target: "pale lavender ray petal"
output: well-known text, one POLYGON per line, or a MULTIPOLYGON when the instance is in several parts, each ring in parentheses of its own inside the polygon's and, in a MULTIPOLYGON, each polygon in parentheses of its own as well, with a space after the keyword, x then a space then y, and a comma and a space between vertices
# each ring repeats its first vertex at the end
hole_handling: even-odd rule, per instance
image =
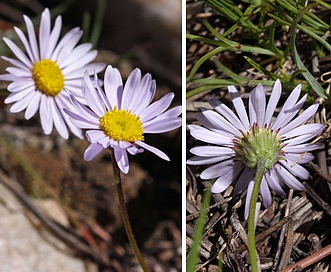
POLYGON ((0 76, 0 80, 5 81, 13 81, 17 80, 17 77, 13 75, 9 74, 3 74, 1 75, 0 76))
POLYGON ((163 113, 162 112, 162 116, 169 118, 171 118, 178 117, 182 112, 182 106, 176 106, 172 108, 163 113))
MULTIPOLYGON (((78 60, 80 61, 71 61, 69 65, 62 69, 63 74, 65 75, 71 73, 71 72, 81 68, 82 67, 94 60, 97 55, 97 51, 95 50, 94 50, 87 53, 78 60)), ((66 58, 71 58, 71 52, 70 55, 66 58)), ((60 59, 59 62, 60 64, 60 59)))
MULTIPOLYGON (((142 96, 140 97, 141 99, 139 103, 135 103, 140 107, 135 110, 135 111, 137 115, 141 115, 152 101, 154 97, 156 90, 156 84, 155 80, 150 80, 148 86, 144 87, 145 88, 149 91, 145 92, 144 97, 142 96)), ((143 86, 141 87, 143 88, 143 86)), ((145 76, 146 78, 146 75, 145 76)))
POLYGON ((215 156, 234 156, 235 152, 233 149, 227 147, 213 146, 198 146, 190 149, 190 152, 195 155, 200 156, 204 156, 208 157, 215 156))
POLYGON ((10 58, 5 56, 1 56, 1 58, 10 63, 18 68, 22 69, 23 70, 30 71, 30 67, 28 67, 28 65, 18 60, 10 58))
MULTIPOLYGON (((69 58, 64 59, 60 64, 60 62, 58 63, 61 69, 65 68, 67 66, 71 65, 71 63, 75 62, 79 62, 79 64, 80 64, 80 59, 86 55, 92 47, 92 44, 88 43, 83 43, 85 44, 81 44, 74 48, 71 53, 69 58)), ((81 66, 83 66, 83 65, 79 65, 81 66)))
POLYGON ((24 20, 27 27, 29 42, 33 57, 33 61, 35 62, 40 60, 39 49, 37 41, 33 24, 31 20, 25 15, 23 15, 24 20))
POLYGON ((62 25, 62 18, 61 16, 57 16, 55 20, 54 26, 53 29, 50 34, 49 39, 47 43, 48 46, 47 46, 45 54, 45 59, 51 59, 52 57, 53 52, 57 44, 58 40, 60 36, 62 25))
POLYGON ((153 153, 163 159, 167 161, 170 161, 169 157, 163 152, 157 148, 154 147, 149 145, 144 142, 140 141, 136 141, 135 143, 141 147, 153 153))
POLYGON ((141 153, 145 150, 143 149, 137 148, 136 146, 132 145, 126 149, 129 154, 134 155, 139 154, 137 153, 141 153))
POLYGON ((25 98, 29 95, 33 96, 34 92, 32 87, 28 87, 28 88, 22 90, 18 92, 14 92, 8 95, 5 99, 5 104, 7 104, 12 103, 17 101, 27 99, 25 98))
POLYGON ((187 164, 192 165, 200 165, 213 164, 221 161, 227 158, 219 157, 209 157, 193 156, 187 160, 187 164))
POLYGON ((151 133, 155 134, 158 133, 162 133, 166 132, 171 131, 180 127, 181 127, 182 123, 182 119, 178 117, 174 117, 176 118, 160 120, 160 118, 156 118, 156 119, 146 124, 143 124, 143 127, 144 133, 151 133))
POLYGON ((292 174, 302 180, 308 180, 310 176, 310 173, 303 167, 299 164, 295 164, 293 161, 287 160, 288 161, 281 160, 280 163, 283 166, 292 174))
POLYGON ((200 177, 202 179, 207 180, 219 177, 224 175, 229 172, 232 172, 234 168, 235 164, 236 165, 238 165, 238 161, 237 163, 232 159, 228 159, 230 160, 226 160, 214 165, 207 168, 201 172, 200 177))
POLYGON ((252 127, 254 123, 257 123, 259 127, 261 127, 265 124, 263 124, 265 117, 265 113, 266 101, 265 92, 263 86, 259 83, 253 90, 250 94, 249 101, 249 114, 250 124, 252 127))
POLYGON ((120 170, 122 172, 125 174, 127 174, 129 171, 129 163, 127 153, 125 149, 119 148, 114 148, 114 151, 115 159, 120 170))
POLYGON ((140 69, 136 68, 130 74, 125 84, 123 92, 122 101, 122 108, 126 110, 130 110, 130 106, 134 97, 135 97, 137 87, 138 88, 139 87, 141 78, 141 73, 140 69))
POLYGON ((211 191, 213 193, 221 193, 225 191, 234 180, 235 180, 241 169, 238 165, 239 164, 235 164, 235 165, 221 176, 219 176, 212 186, 211 191))
POLYGON ((77 27, 72 29, 64 35, 55 48, 52 54, 51 59, 51 60, 56 61, 56 60, 61 61, 66 58, 71 51, 77 43, 81 37, 82 35, 82 31, 77 27))
MULTIPOLYGON (((31 71, 28 71, 24 69, 24 70, 14 67, 7 67, 6 70, 8 72, 11 74, 15 75, 16 77, 31 78, 31 71)), ((24 80, 23 78, 22 80, 24 80)))
POLYGON ((40 108, 39 108, 41 124, 43 130, 46 135, 49 135, 51 132, 53 128, 53 119, 51 106, 52 108, 54 105, 51 101, 54 99, 49 97, 45 95, 42 95, 41 98, 40 108))
POLYGON ((66 106, 66 108, 71 110, 74 109, 74 110, 79 112, 81 114, 78 114, 84 116, 88 119, 95 124, 99 124, 99 121, 100 117, 95 113, 85 106, 78 101, 74 96, 70 95, 70 99, 69 101, 66 97, 64 98, 61 97, 62 100, 66 100, 64 102, 66 106))
POLYGON ((122 97, 123 89, 123 84, 121 76, 118 70, 119 69, 114 68, 110 65, 108 65, 106 71, 105 70, 104 82, 105 92, 108 99, 112 107, 117 107, 118 110, 121 106, 122 97))
POLYGON ((279 195, 284 198, 286 197, 286 194, 282 187, 283 186, 283 182, 279 177, 277 172, 273 169, 272 170, 271 168, 270 173, 265 173, 265 177, 269 187, 275 192, 279 195))
POLYGON ((99 139, 98 138, 98 143, 102 145, 104 149, 108 148, 110 145, 110 141, 108 136, 104 135, 104 137, 103 137, 99 139))
MULTIPOLYGON (((88 64, 83 67, 85 71, 87 71, 89 75, 93 75, 94 73, 98 73, 104 70, 106 66, 106 64, 105 63, 93 62, 88 64)), ((73 73, 70 73, 70 77, 72 74, 73 73)), ((67 76, 69 76, 68 74, 67 76)))
POLYGON ((87 119, 81 115, 78 114, 71 111, 66 108, 64 108, 64 112, 70 117, 71 122, 80 128, 85 129, 95 129, 99 128, 99 124, 97 124, 94 122, 88 119, 87 119))
POLYGON ((246 191, 248 186, 249 182, 254 179, 254 172, 249 169, 250 168, 244 167, 244 169, 242 164, 241 167, 243 170, 238 179, 234 187, 233 194, 235 197, 240 195, 246 191))
POLYGON ((66 124, 69 128, 72 133, 77 137, 80 139, 84 139, 83 131, 78 126, 74 125, 72 121, 71 120, 68 115, 64 114, 62 116, 64 119, 66 124))
MULTIPOLYGON (((196 118, 202 125, 210 130, 229 138, 234 138, 234 134, 227 131, 229 130, 226 129, 229 129, 227 125, 223 126, 220 126, 218 123, 217 125, 210 122, 209 119, 206 118, 205 115, 200 112, 197 112, 195 115, 196 118)), ((230 124, 225 118, 221 116, 221 119, 224 120, 224 124, 230 124)), ((241 134, 238 129, 238 132, 237 136, 241 135, 241 134)), ((203 110, 205 109, 200 109, 203 110)))
POLYGON ((208 120, 213 126, 214 127, 219 129, 228 131, 229 133, 233 135, 237 135, 240 134, 240 131, 223 117, 219 114, 211 110, 206 110, 202 108, 201 111, 202 113, 208 120))
POLYGON ((319 144, 314 144, 306 143, 308 144, 303 144, 292 146, 285 146, 283 149, 284 152, 291 153, 298 153, 309 152, 320 148, 322 146, 319 144))
POLYGON ((312 105, 308 108, 302 113, 292 121, 285 126, 280 129, 279 134, 280 135, 282 135, 290 131, 294 128, 300 125, 306 121, 313 116, 316 112, 319 106, 319 104, 316 104, 312 105))
POLYGON ((99 82, 98 77, 96 73, 94 75, 94 79, 95 87, 98 93, 100 98, 102 99, 103 103, 105 106, 107 111, 112 110, 112 107, 107 98, 105 93, 101 87, 100 84, 100 80, 99 82))
POLYGON ((81 89, 82 87, 82 79, 70 79, 66 78, 65 83, 66 86, 69 90, 71 87, 81 89))
MULTIPOLYGON (((301 85, 298 85, 290 94, 284 104, 281 110, 273 124, 271 126, 272 129, 276 130, 280 128, 281 128, 281 126, 286 124, 290 121, 288 117, 286 116, 288 116, 295 111, 295 109, 294 108, 300 95, 301 91, 301 85)), ((299 111, 299 107, 297 106, 296 105, 296 110, 299 111)))
POLYGON ((265 178, 265 176, 263 176, 260 187, 260 194, 262 198, 262 201, 265 208, 269 208, 270 207, 272 203, 272 199, 271 195, 267 182, 265 178))
POLYGON ((32 93, 34 91, 35 91, 34 81, 30 80, 29 81, 25 80, 16 80, 8 85, 7 89, 11 92, 18 92, 22 91, 26 89, 30 89, 32 93))
POLYGON ((127 107, 131 109, 133 113, 138 115, 148 106, 151 101, 151 94, 154 93, 152 87, 151 89, 152 83, 152 79, 151 75, 147 72, 142 78, 135 90, 134 95, 131 100, 127 107))
POLYGON ((274 168, 287 186, 295 190, 301 191, 305 189, 304 185, 297 180, 291 173, 282 166, 280 166, 274 168))
POLYGON ((10 112, 15 113, 19 112, 23 110, 28 106, 30 102, 33 97, 33 93, 30 93, 26 95, 26 96, 19 100, 11 106, 10 111, 10 112))
POLYGON ((19 47, 10 40, 4 37, 3 39, 4 41, 11 50, 21 62, 25 63, 28 67, 32 68, 33 65, 29 58, 25 55, 19 47))
POLYGON ((280 134, 278 135, 286 138, 290 138, 307 134, 315 134, 316 132, 320 132, 319 133, 324 129, 324 125, 317 123, 310 123, 312 124, 307 124, 300 126, 297 127, 285 133, 280 134))
POLYGON ((94 129, 95 130, 87 130, 86 132, 86 136, 89 142, 94 143, 99 142, 97 141, 105 137, 105 135, 103 131, 94 129))
MULTIPOLYGON (((131 146, 132 144, 130 142, 124 141, 118 141, 118 145, 120 148, 125 149, 131 146)), ((136 142, 135 143, 136 145, 136 142)))
POLYGON ((55 103, 53 107, 51 107, 53 118, 54 126, 62 138, 67 139, 69 138, 69 133, 62 116, 62 111, 61 113, 57 106, 55 103))
POLYGON ((39 39, 40 53, 40 57, 41 59, 45 59, 46 57, 46 52, 49 45, 48 44, 48 43, 50 39, 51 21, 49 8, 48 10, 47 7, 42 13, 41 18, 39 32, 39 39))
POLYGON ((224 117, 233 125, 237 128, 243 131, 247 131, 246 130, 244 126, 239 119, 233 112, 233 111, 229 109, 226 105, 215 99, 210 99, 212 100, 209 100, 210 105, 224 117))
POLYGON ((245 204, 244 215, 244 219, 247 220, 249 215, 249 210, 251 198, 252 193, 254 185, 254 180, 250 180, 248 184, 246 199, 245 204))
POLYGON ((25 116, 25 117, 28 121, 32 116, 34 116, 38 110, 40 106, 41 97, 41 93, 39 92, 34 92, 33 97, 30 102, 26 109, 25 116))
POLYGON ((85 73, 83 85, 82 87, 83 93, 87 103, 96 114, 101 117, 102 116, 106 113, 106 109, 101 98, 99 96, 93 85, 89 76, 87 73, 85 73))
POLYGON ((307 163, 313 160, 315 156, 309 153, 299 154, 291 153, 287 153, 284 158, 292 161, 296 163, 303 164, 307 163))
POLYGON ((167 94, 157 101, 148 106, 141 114, 140 117, 143 123, 157 116, 166 110, 170 105, 174 97, 174 93, 169 93, 167 94))
POLYGON ((284 144, 287 146, 293 146, 308 142, 310 140, 313 138, 314 138, 322 132, 324 128, 323 127, 313 133, 309 133, 305 134, 283 141, 283 145, 284 144))
POLYGON ((96 157, 103 149, 102 145, 101 145, 97 143, 93 143, 88 146, 89 147, 85 150, 84 155, 84 160, 86 161, 90 161, 96 157))
POLYGON ((249 128, 249 122, 246 110, 242 99, 237 89, 233 86, 228 86, 228 90, 231 96, 232 100, 232 102, 239 117, 239 118, 246 129, 247 131, 249 128))
POLYGON ((20 39, 23 44, 28 56, 29 57, 31 61, 36 62, 36 61, 32 52, 32 50, 29 43, 21 29, 17 28, 19 27, 14 27, 14 29, 20 39))
POLYGON ((278 103, 281 95, 282 89, 281 83, 279 79, 277 79, 273 87, 273 88, 266 110, 265 115, 264 124, 270 125, 270 122, 275 110, 278 103))
POLYGON ((199 140, 203 141, 207 143, 222 145, 227 146, 233 146, 233 144, 232 139, 219 134, 204 128, 196 125, 189 125, 188 127, 190 130, 190 134, 195 138, 199 140))
POLYGON ((55 100, 58 105, 62 105, 59 108, 59 110, 63 111, 62 113, 62 117, 64 120, 66 124, 74 135, 81 139, 84 139, 83 132, 79 127, 74 124, 68 114, 65 113, 64 109, 74 109, 74 107, 70 100, 68 96, 65 92, 61 92, 60 94, 55 97, 55 100))

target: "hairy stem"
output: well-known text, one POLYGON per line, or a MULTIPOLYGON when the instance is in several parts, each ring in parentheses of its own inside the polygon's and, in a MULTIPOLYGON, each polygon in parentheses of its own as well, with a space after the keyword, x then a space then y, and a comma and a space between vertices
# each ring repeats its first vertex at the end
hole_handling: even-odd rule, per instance
POLYGON ((134 236, 130 222, 129 217, 126 206, 124 195, 123 193, 121 180, 120 171, 116 162, 116 160, 114 155, 114 151, 112 148, 111 153, 111 158, 113 167, 114 177, 119 202, 120 210, 123 222, 126 232, 128 238, 132 249, 141 267, 144 272, 148 272, 150 271, 145 262, 142 256, 134 236))
POLYGON ((265 163, 263 160, 258 162, 255 179, 253 190, 251 197, 249 210, 248 225, 248 242, 251 265, 251 271, 254 272, 259 272, 260 270, 258 266, 258 259, 256 251, 255 236, 255 217, 256 205, 263 176, 265 172, 265 163))

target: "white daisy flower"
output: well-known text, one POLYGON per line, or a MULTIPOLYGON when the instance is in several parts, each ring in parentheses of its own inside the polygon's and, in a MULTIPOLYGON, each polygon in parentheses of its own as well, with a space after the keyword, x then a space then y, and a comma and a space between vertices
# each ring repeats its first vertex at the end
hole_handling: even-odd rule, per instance
POLYGON ((258 164, 262 162, 266 171, 262 179, 260 191, 264 206, 268 209, 272 202, 270 190, 274 191, 283 197, 287 196, 284 190, 286 185, 295 190, 304 190, 304 185, 297 179, 307 180, 310 176, 308 171, 300 165, 313 160, 313 155, 309 152, 320 148, 319 143, 309 143, 308 141, 319 135, 325 127, 319 123, 303 124, 315 114, 318 108, 318 104, 312 105, 296 117, 307 98, 307 93, 300 100, 301 86, 299 85, 291 92, 276 119, 271 121, 282 91, 281 84, 277 79, 267 105, 264 87, 260 84, 250 93, 248 106, 249 112, 248 116, 238 90, 233 86, 228 87, 237 115, 225 105, 216 99, 211 100, 210 104, 216 111, 204 109, 197 117, 204 127, 196 125, 189 125, 190 132, 193 137, 209 144, 195 147, 189 151, 195 155, 186 162, 192 165, 211 165, 201 173, 200 178, 205 179, 217 179, 210 190, 214 193, 222 193, 232 182, 236 182, 234 186, 234 196, 239 195, 247 190, 245 209, 245 220, 248 216, 249 205, 255 180, 255 176, 258 164))
POLYGON ((100 72, 105 68, 105 64, 97 63, 90 63, 97 55, 97 50, 91 50, 92 44, 86 43, 76 46, 82 35, 82 31, 78 27, 71 30, 60 39, 60 35, 62 23, 61 15, 56 18, 53 29, 51 29, 51 18, 49 9, 45 8, 41 16, 38 39, 35 32, 32 21, 24 14, 24 18, 27 29, 27 38, 19 28, 14 28, 26 51, 26 54, 14 43, 7 38, 3 38, 4 41, 18 59, 14 59, 4 56, 1 57, 15 67, 8 67, 6 70, 9 74, 0 75, 0 80, 8 81, 12 81, 8 87, 8 91, 12 93, 5 99, 5 103, 14 103, 9 110, 13 113, 15 113, 25 110, 25 118, 29 119, 39 111, 42 128, 45 134, 50 134, 54 126, 62 137, 66 139, 69 137, 67 126, 78 137, 83 138, 81 129, 74 125, 70 120, 66 114, 63 114, 63 108, 72 108, 69 96, 70 94, 81 100, 82 98, 81 86, 85 70, 90 75, 96 72, 100 72))
POLYGON ((177 128, 181 126, 181 118, 177 116, 181 115, 181 106, 177 106, 167 111, 174 97, 174 93, 169 93, 160 99, 151 104, 155 94, 156 88, 155 80, 152 80, 150 73, 141 78, 141 71, 137 68, 130 74, 124 87, 119 71, 109 65, 106 70, 105 74, 104 83, 105 92, 100 88, 96 75, 93 84, 87 73, 85 76, 83 86, 83 92, 88 108, 71 96, 72 102, 75 105, 65 110, 75 125, 83 129, 87 129, 86 133, 87 137, 91 144, 84 153, 84 159, 90 161, 105 148, 113 148, 118 167, 126 175, 129 169, 128 151, 132 156, 142 152, 146 149, 152 152, 164 160, 169 160, 168 156, 160 150, 148 144, 144 141, 144 135, 149 133, 153 134, 167 132, 177 128))

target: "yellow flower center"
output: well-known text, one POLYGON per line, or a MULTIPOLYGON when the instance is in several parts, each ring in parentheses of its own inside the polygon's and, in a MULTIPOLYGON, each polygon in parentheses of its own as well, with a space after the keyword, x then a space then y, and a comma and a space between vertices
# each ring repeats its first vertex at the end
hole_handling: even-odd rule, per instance
POLYGON ((46 95, 54 97, 62 91, 64 86, 65 79, 62 73, 62 71, 59 67, 56 62, 51 60, 46 59, 44 60, 40 60, 39 62, 35 63, 32 72, 33 79, 35 83, 36 88, 41 92, 46 95))
POLYGON ((116 141, 125 141, 133 143, 138 140, 144 140, 143 132, 144 133, 143 129, 143 125, 139 117, 132 113, 125 110, 119 109, 114 108, 113 110, 109 111, 100 118, 100 129, 104 131, 105 135, 112 139, 116 141))

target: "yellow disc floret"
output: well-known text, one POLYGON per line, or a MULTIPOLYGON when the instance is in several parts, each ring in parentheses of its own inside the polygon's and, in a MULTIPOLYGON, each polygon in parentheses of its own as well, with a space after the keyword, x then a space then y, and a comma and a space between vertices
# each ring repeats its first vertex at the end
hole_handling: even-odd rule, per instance
POLYGON ((116 141, 125 141, 133 143, 138 140, 144 140, 143 132, 144 133, 143 129, 143 125, 139 117, 129 111, 114 108, 113 110, 109 111, 100 118, 100 129, 104 131, 105 135, 112 139, 116 141))
POLYGON ((45 59, 46 60, 41 60, 34 64, 32 71, 33 80, 34 80, 36 88, 41 92, 46 95, 54 97, 62 91, 64 86, 65 79, 60 68, 56 62, 51 60, 45 59))

